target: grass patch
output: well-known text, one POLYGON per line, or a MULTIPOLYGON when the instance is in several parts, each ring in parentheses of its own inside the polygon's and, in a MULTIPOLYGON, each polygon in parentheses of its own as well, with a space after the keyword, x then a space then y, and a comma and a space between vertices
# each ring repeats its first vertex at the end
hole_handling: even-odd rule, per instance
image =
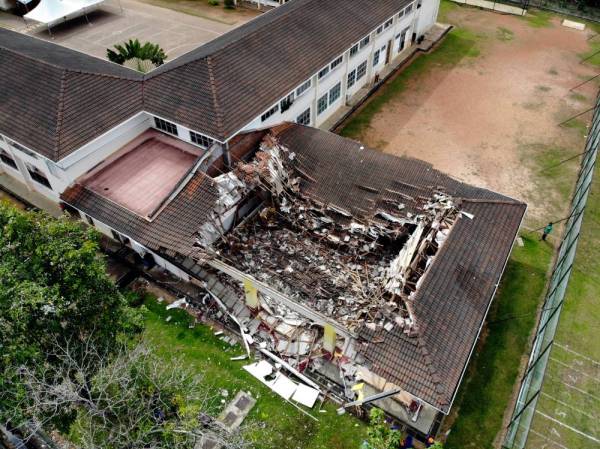
POLYGON ((523 234, 524 247, 515 246, 503 277, 499 291, 489 313, 484 340, 476 352, 470 365, 469 374, 461 386, 455 406, 458 410, 458 417, 453 426, 445 447, 449 449, 462 449, 470 447, 480 449, 493 448, 493 442, 502 425, 503 416, 511 398, 518 374, 521 361, 528 351, 528 341, 536 319, 536 312, 543 293, 552 256, 553 249, 547 242, 540 242, 538 235, 523 234))
POLYGON ((573 118, 575 119, 570 120, 563 125, 564 128, 577 130, 581 137, 587 135, 587 126, 585 122, 584 121, 577 118, 573 118))
POLYGON ((164 304, 158 303, 152 296, 148 296, 145 301, 147 312, 145 316, 146 320, 145 340, 155 349, 155 353, 167 363, 175 356, 182 358, 183 362, 204 375, 207 383, 218 389, 228 389, 230 400, 238 390, 248 391, 257 399, 257 403, 247 419, 248 423, 260 425, 248 436, 255 441, 256 448, 307 449, 356 449, 366 434, 366 426, 351 415, 337 416, 335 404, 325 403, 323 407, 326 413, 317 413, 316 408, 311 412, 319 419, 318 423, 305 416, 255 379, 242 369, 243 361, 231 362, 230 357, 243 354, 243 349, 237 345, 233 347, 215 337, 212 329, 205 325, 197 325, 190 330, 191 317, 184 311, 175 309, 167 311, 164 304), (170 321, 165 321, 168 316, 172 317, 170 321))
POLYGON ((438 22, 444 23, 448 23, 449 15, 460 7, 457 3, 449 0, 441 0, 438 15, 438 22))
POLYGON ((528 10, 525 16, 519 16, 528 23, 528 25, 534 28, 544 28, 552 26, 552 19, 555 15, 550 12, 539 10, 528 10))
POLYGON ((538 85, 537 87, 536 85, 536 90, 538 90, 540 92, 549 92, 551 89, 551 87, 543 85, 538 85))
POLYGON ((580 93, 579 93, 574 92, 569 95, 569 98, 575 101, 582 102, 587 102, 587 100, 588 100, 586 96, 580 93))
POLYGON ((446 68, 455 66, 465 59, 478 57, 481 53, 476 41, 481 37, 464 28, 454 28, 446 37, 439 47, 431 53, 420 56, 413 61, 401 72, 381 88, 345 125, 340 134, 347 137, 360 138, 364 132, 369 126, 374 116, 389 102, 396 99, 405 90, 409 83, 425 73, 436 68, 446 68))
MULTIPOLYGON (((600 346, 596 343, 600 318, 600 262, 597 256, 600 252, 600 181, 597 173, 589 196, 573 271, 571 275, 555 339, 556 343, 563 345, 593 360, 600 360, 600 346)), ((592 397, 598 395, 598 366, 594 363, 555 346, 552 350, 541 398, 538 404, 538 410, 559 419, 568 425, 591 435, 597 435, 600 430, 600 423, 596 417, 600 415, 600 403, 592 397), (586 413, 577 413, 551 399, 547 395, 586 413), (564 380, 575 386, 579 391, 567 388, 560 380, 564 380), (565 363, 567 367, 563 366, 559 362, 565 363)), ((590 447, 589 440, 571 431, 560 429, 560 435, 554 435, 553 439, 559 444, 571 448, 590 447)), ((534 419, 533 429, 545 436, 550 421, 538 416, 534 419)), ((530 435, 527 448, 539 448, 546 443, 534 435, 530 435)))
POLYGON ((496 38, 501 41, 505 42, 512 41, 514 38, 514 32, 511 30, 507 28, 503 27, 497 27, 496 34, 496 38))

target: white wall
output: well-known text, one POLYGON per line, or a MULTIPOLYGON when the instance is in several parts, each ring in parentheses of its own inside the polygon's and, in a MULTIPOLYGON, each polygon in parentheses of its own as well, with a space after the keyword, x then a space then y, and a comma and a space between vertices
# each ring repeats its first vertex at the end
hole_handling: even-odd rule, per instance
MULTIPOLYGON (((312 84, 310 89, 295 99, 294 104, 284 112, 278 111, 265 121, 261 121, 261 115, 279 102, 273 104, 240 130, 238 133, 257 129, 268 128, 284 121, 295 122, 298 116, 307 109, 311 107, 311 126, 319 126, 333 115, 355 94, 362 88, 373 82, 376 75, 381 73, 386 65, 387 47, 380 55, 380 62, 373 68, 373 56, 375 51, 391 44, 392 48, 390 56, 392 61, 411 46, 411 41, 414 30, 420 35, 429 30, 435 23, 439 6, 439 0, 422 0, 422 6, 417 9, 417 1, 413 2, 410 12, 394 14, 392 25, 377 34, 377 26, 370 34, 370 42, 350 58, 350 49, 354 43, 343 53, 344 60, 341 65, 319 80, 316 72, 311 76, 312 84), (317 114, 317 100, 332 88, 337 82, 341 82, 342 94, 338 101, 321 114, 317 114), (367 75, 356 82, 351 88, 347 88, 348 74, 354 70, 365 61, 367 62, 367 75), (399 35, 406 29, 405 44, 403 50, 399 52, 399 35)), ((407 10, 406 6, 402 11, 407 10)))

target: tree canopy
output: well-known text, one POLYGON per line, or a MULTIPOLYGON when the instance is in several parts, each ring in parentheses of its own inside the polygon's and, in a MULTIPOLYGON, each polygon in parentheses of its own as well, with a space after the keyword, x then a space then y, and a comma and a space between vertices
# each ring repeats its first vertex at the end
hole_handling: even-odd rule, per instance
POLYGON ((83 354, 85 345, 92 341, 98 351, 110 353, 120 335, 141 330, 141 318, 137 312, 127 306, 127 301, 107 275, 104 261, 99 254, 98 233, 64 217, 58 220, 42 213, 20 211, 6 203, 0 203, 0 393, 0 418, 7 419, 6 412, 17 407, 23 393, 15 367, 51 367, 57 362, 51 355, 55 347, 68 341, 73 347, 73 354, 83 354))
POLYGON ((114 46, 115 50, 111 49, 107 49, 107 56, 110 61, 122 65, 126 64, 137 71, 145 72, 155 67, 162 65, 167 57, 164 51, 159 45, 148 42, 141 44, 138 39, 132 39, 122 44, 118 44, 114 46), (152 64, 150 66, 148 62, 152 64))

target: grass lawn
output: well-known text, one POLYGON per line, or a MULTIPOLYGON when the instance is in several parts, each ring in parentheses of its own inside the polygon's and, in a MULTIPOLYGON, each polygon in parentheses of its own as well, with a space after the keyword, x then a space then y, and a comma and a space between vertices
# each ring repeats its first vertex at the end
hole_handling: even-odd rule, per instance
MULTIPOLYGON (((552 350, 537 410, 560 421, 569 426, 595 438, 600 439, 600 401, 598 395, 600 384, 600 345, 596 343, 600 330, 600 262, 597 257, 600 252, 600 181, 597 173, 588 201, 574 268, 570 280, 555 339, 556 344, 552 350)), ((550 421, 538 413, 533 420, 532 430, 537 433, 530 434, 527 448, 536 449, 547 443, 543 436, 549 436, 559 444, 569 448, 598 447, 596 443, 578 433, 550 421)))
POLYGON ((518 375, 520 363, 528 347, 528 341, 536 319, 536 312, 546 284, 547 274, 552 256, 553 248, 550 244, 539 241, 537 234, 523 234, 524 247, 515 246, 499 289, 489 314, 486 328, 479 346, 471 362, 468 374, 460 389, 455 405, 458 415, 447 441, 447 449, 463 449, 472 447, 478 449, 491 448, 498 432, 502 427, 503 414, 509 403, 518 375))
POLYGON ((335 404, 327 403, 323 405, 324 413, 319 413, 316 406, 311 412, 318 419, 318 423, 304 415, 271 391, 241 368, 249 361, 230 361, 230 357, 243 354, 243 349, 237 345, 233 347, 214 336, 213 330, 204 325, 196 325, 193 329, 189 328, 190 316, 183 310, 166 310, 165 306, 149 296, 145 302, 147 309, 145 339, 154 349, 156 353, 169 364, 173 357, 178 357, 186 364, 204 375, 207 383, 217 389, 228 389, 230 399, 240 390, 249 391, 258 401, 245 422, 256 425, 250 427, 249 437, 255 441, 257 448, 282 449, 357 449, 366 436, 366 426, 351 415, 337 416, 335 404), (165 321, 168 316, 173 318, 169 321, 165 321))

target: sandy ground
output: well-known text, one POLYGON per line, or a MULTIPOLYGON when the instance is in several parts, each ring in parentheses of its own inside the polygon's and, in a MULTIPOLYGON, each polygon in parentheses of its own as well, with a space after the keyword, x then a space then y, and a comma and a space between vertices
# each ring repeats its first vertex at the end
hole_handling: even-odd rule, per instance
POLYGON ((133 0, 109 0, 98 10, 88 14, 89 25, 85 17, 77 18, 52 28, 52 36, 45 27, 25 23, 20 17, 6 13, 0 14, 0 25, 21 32, 65 46, 106 60, 106 49, 133 38, 159 44, 165 51, 169 61, 185 53, 256 17, 260 13, 244 9, 226 11, 220 6, 211 7, 205 2, 189 2, 182 0, 146 0, 145 2, 133 0))
MULTIPOLYGON (((595 70, 579 63, 578 54, 588 50, 588 33, 567 29, 556 22, 549 28, 534 28, 521 18, 463 7, 450 12, 448 18, 451 24, 464 26, 481 37, 477 43, 481 53, 477 58, 465 58, 458 65, 430 70, 412 79, 409 88, 390 102, 373 119, 370 126, 361 137, 368 144, 388 152, 416 157, 429 161, 437 168, 467 182, 489 188, 529 203, 529 217, 536 221, 545 219, 549 208, 556 209, 555 194, 550 190, 540 192, 541 187, 535 180, 539 167, 534 167, 535 151, 544 151, 550 146, 583 151, 583 131, 556 126, 562 120, 590 107, 596 86, 591 83, 578 90, 582 95, 576 97, 568 90, 594 74, 595 70)), ((582 118, 587 122, 592 118, 589 114, 582 118)), ((562 211, 551 211, 554 216, 562 211)))

